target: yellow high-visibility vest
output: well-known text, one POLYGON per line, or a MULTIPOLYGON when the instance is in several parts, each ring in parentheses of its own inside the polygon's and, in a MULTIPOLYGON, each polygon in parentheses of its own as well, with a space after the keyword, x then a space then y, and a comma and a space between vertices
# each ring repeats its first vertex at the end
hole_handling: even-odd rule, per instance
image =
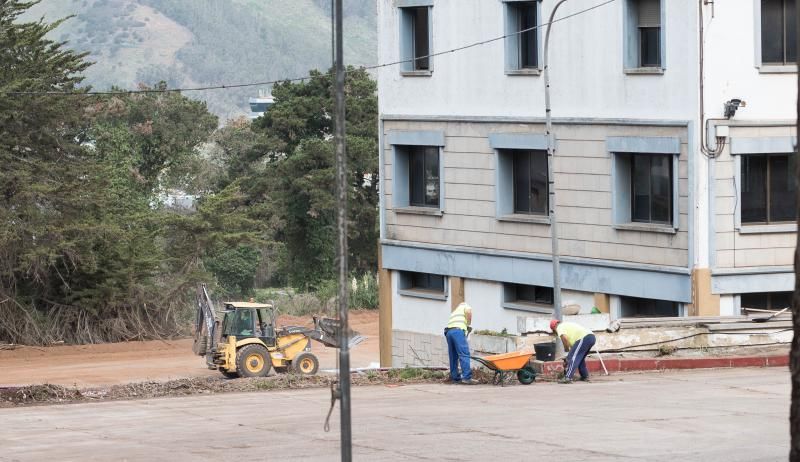
POLYGON ((459 328, 465 331, 467 331, 468 326, 467 313, 471 312, 471 308, 467 303, 462 303, 454 310, 453 310, 449 319, 447 326, 447 328, 459 328))

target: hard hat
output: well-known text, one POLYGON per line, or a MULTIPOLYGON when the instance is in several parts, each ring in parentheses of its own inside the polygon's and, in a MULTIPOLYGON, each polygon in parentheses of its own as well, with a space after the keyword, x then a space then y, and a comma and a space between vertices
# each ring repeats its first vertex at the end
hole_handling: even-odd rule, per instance
POLYGON ((551 330, 555 332, 557 325, 558 327, 559 321, 556 319, 552 319, 549 325, 551 330))

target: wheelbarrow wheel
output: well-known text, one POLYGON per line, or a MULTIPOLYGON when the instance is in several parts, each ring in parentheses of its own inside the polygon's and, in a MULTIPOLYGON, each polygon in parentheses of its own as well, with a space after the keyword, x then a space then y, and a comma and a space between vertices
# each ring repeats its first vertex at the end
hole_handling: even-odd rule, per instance
POLYGON ((521 384, 528 385, 534 382, 536 375, 536 371, 530 366, 526 366, 517 372, 517 378, 521 384))

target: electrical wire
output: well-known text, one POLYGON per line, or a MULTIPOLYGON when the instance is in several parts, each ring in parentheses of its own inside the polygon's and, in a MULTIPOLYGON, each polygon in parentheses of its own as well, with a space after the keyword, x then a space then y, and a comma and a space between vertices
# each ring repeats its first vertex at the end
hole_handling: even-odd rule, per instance
MULTIPOLYGON (((618 348, 602 350, 600 353, 615 353, 637 348, 662 345, 692 338, 704 335, 764 335, 764 332, 702 332, 686 336, 668 340, 627 346, 618 348)), ((788 328, 771 333, 774 334, 779 334, 785 332, 792 331, 794 328, 788 328)), ((752 345, 750 346, 777 344, 787 344, 790 342, 774 342, 769 344, 762 344, 752 345)), ((739 345, 725 345, 728 346, 741 346, 739 345)))
MULTIPOLYGON (((309 76, 286 78, 267 81, 182 88, 164 89, 150 89, 103 91, 0 91, 3 94, 17 96, 104 96, 180 92, 219 90, 224 90, 258 86, 265 86, 288 82, 295 82, 309 80, 315 77, 309 76)), ((542 24, 510 33, 446 50, 402 60, 360 67, 359 70, 374 70, 458 52, 492 43, 535 30, 591 11, 612 3, 617 0, 608 0, 542 24)), ((319 74, 319 76, 334 76, 334 71, 319 74)))

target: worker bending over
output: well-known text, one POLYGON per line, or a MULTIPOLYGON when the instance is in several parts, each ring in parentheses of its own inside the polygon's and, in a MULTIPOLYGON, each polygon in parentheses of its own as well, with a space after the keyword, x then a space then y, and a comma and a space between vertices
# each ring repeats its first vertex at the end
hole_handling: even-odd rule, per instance
POLYGON ((561 340, 566 351, 568 351, 568 355, 566 359, 564 383, 570 383, 577 367, 582 381, 588 381, 589 375, 585 360, 587 355, 596 342, 596 338, 592 332, 584 327, 578 324, 570 322, 560 322, 554 319, 550 321, 550 328, 561 340))
POLYGON ((471 331, 472 309, 468 304, 461 302, 451 314, 447 326, 444 331, 448 347, 450 370, 450 379, 453 383, 457 383, 469 385, 478 384, 472 378, 469 348, 467 341, 467 333, 471 331), (459 364, 461 368, 461 372, 459 375, 459 364))

